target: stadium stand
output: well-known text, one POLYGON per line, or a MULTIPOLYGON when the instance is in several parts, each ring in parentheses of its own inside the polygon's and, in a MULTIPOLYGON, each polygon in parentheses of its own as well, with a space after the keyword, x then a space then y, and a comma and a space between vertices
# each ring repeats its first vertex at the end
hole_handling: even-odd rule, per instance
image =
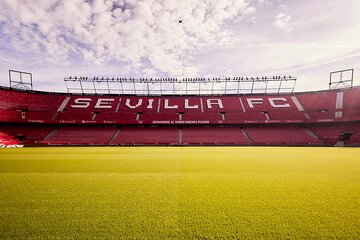
POLYGON ((40 143, 44 144, 59 145, 107 145, 111 138, 116 132, 116 127, 98 127, 94 126, 92 127, 62 127, 58 129, 55 129, 51 135, 44 138, 40 143))
POLYGON ((3 148, 19 147, 23 145, 20 145, 20 141, 16 139, 10 135, 6 133, 0 132, 0 147, 3 148))
POLYGON ((329 107, 335 107, 336 101, 336 92, 334 91, 326 91, 324 92, 319 92, 314 94, 312 93, 308 93, 300 94, 296 95, 296 97, 306 111, 318 111, 324 109, 329 109, 329 107))
POLYGON ((120 128, 118 134, 109 142, 113 145, 159 145, 157 144, 164 145, 174 145, 178 144, 179 140, 179 129, 174 127, 123 127, 125 128, 120 128))
POLYGON ((240 127, 183 127, 182 130, 182 143, 185 145, 243 145, 248 145, 251 143, 250 141, 240 127))
POLYGON ((22 112, 15 109, 0 109, 0 121, 5 122, 17 122, 22 120, 21 113, 22 112))
POLYGON ((19 140, 21 143, 26 144, 36 144, 47 136, 55 127, 51 125, 35 124, 2 124, 4 125, 0 125, 0 132, 3 132, 8 134, 19 140))
POLYGON ((146 145, 307 145, 322 145, 327 146, 334 145, 340 142, 348 146, 360 146, 360 88, 356 87, 339 90, 286 94, 258 95, 179 96, 89 95, 84 95, 17 90, 0 87, 0 131, 25 145, 146 145))
POLYGON ((360 144, 360 135, 358 131, 357 133, 352 136, 348 141, 346 141, 345 145, 350 146, 359 146, 360 144))
POLYGON ((257 126, 255 127, 246 127, 245 130, 247 134, 252 141, 256 145, 321 145, 323 142, 315 136, 308 132, 304 128, 300 127, 292 126, 257 126))
POLYGON ((333 146, 336 142, 341 140, 341 136, 344 134, 348 133, 349 134, 349 138, 348 139, 344 139, 345 145, 359 145, 360 135, 360 125, 357 123, 342 123, 338 124, 326 124, 310 126, 307 128, 311 131, 322 140, 327 143, 333 146))
POLYGON ((342 92, 344 92, 344 106, 343 104, 344 109, 359 108, 360 98, 360 88, 353 88, 349 89, 346 89, 342 92))
POLYGON ((360 114, 360 109, 359 107, 357 108, 345 109, 342 113, 342 117, 348 121, 358 120, 357 119, 359 118, 360 114))

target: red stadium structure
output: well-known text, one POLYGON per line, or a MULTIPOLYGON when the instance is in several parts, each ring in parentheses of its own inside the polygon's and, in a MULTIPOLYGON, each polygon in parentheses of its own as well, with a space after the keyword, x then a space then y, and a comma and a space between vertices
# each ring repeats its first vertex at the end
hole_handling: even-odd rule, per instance
POLYGON ((187 94, 164 95, 114 94, 99 94, 81 93, 57 93, 0 87, 0 132, 5 145, 45 146, 50 145, 277 145, 314 146, 360 146, 360 87, 352 87, 314 92, 295 93, 291 92, 287 93, 273 92, 241 94, 209 94, 205 95, 187 94))

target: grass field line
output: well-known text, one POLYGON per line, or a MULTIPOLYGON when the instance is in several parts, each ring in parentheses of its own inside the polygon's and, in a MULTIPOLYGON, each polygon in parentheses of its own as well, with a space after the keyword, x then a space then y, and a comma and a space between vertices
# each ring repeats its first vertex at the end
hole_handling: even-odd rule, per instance
POLYGON ((360 239, 360 149, 352 148, 281 148, 205 147, 173 148, 169 147, 103 148, 74 148, 29 148, 0 151, 0 239, 221 239, 360 239))

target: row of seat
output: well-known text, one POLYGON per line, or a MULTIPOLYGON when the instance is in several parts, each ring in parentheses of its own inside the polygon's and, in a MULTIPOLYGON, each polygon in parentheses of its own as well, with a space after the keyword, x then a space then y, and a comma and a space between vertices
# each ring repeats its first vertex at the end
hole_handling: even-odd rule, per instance
POLYGON ((0 132, 0 147, 4 148, 5 147, 20 145, 20 141, 9 134, 8 133, 0 132))
MULTIPOLYGON (((272 122, 276 123, 301 122, 311 123, 316 122, 343 122, 360 120, 360 88, 345 89, 341 92, 335 91, 300 93, 289 95, 272 96, 286 99, 286 103, 290 108, 272 107, 268 100, 271 96, 250 96, 253 101, 253 108, 249 107, 249 103, 244 100, 240 102, 241 98, 248 98, 243 96, 220 96, 224 108, 220 109, 216 104, 211 108, 201 112, 199 102, 200 97, 188 97, 188 106, 198 106, 198 109, 164 109, 155 107, 147 108, 149 102, 145 101, 146 97, 123 97, 131 100, 131 105, 135 106, 139 99, 143 99, 140 109, 131 109, 124 106, 125 99, 120 104, 119 100, 111 102, 112 109, 102 108, 96 108, 96 101, 102 96, 68 96, 64 94, 54 94, 11 90, 0 88, 0 122, 33 122, 56 123, 86 123, 101 124, 105 123, 124 124, 167 124, 177 121, 181 123, 237 124, 248 123, 261 123, 272 122), (87 108, 71 108, 76 98, 92 100, 90 102, 81 102, 77 105, 87 108), (295 101, 299 102, 297 107, 295 101)), ((171 99, 173 105, 184 104, 185 97, 166 97, 171 99)), ((162 97, 154 97, 152 104, 156 104, 162 97)), ((109 102, 103 102, 102 105, 108 106, 109 102)), ((210 97, 201 97, 205 101, 210 97)), ((278 100, 277 104, 284 104, 278 100)), ((105 99, 112 96, 104 96, 105 99)))
POLYGON ((220 124, 263 123, 287 123, 291 122, 296 123, 326 122, 353 121, 359 120, 360 116, 360 108, 354 108, 340 111, 341 115, 337 116, 338 111, 334 110, 328 111, 324 111, 302 112, 285 110, 287 111, 251 112, 233 112, 211 113, 184 113, 180 114, 174 113, 127 113, 105 112, 97 113, 80 111, 56 112, 58 113, 48 112, 30 112, 32 111, 23 112, 16 110, 8 110, 0 109, 0 122, 32 122, 55 123, 86 123, 101 124, 105 123, 124 124, 168 124, 197 123, 220 124))
POLYGON ((4 132, 20 140, 25 144, 32 144, 37 143, 45 138, 49 133, 55 129, 55 125, 39 124, 3 124, 5 125, 0 125, 0 132, 4 132))
POLYGON ((310 125, 305 127, 295 126, 285 126, 281 125, 277 126, 215 127, 214 126, 198 127, 121 127, 109 126, 105 127, 99 126, 60 126, 39 124, 25 125, 0 125, 0 132, 4 132, 20 140, 26 144, 56 144, 79 145, 152 145, 160 144, 163 145, 197 145, 201 144, 206 145, 334 145, 339 139, 340 134, 344 132, 349 132, 353 133, 347 143, 351 145, 360 145, 360 123, 352 123, 354 124, 310 125))
POLYGON ((262 128, 254 127, 247 127, 243 129, 239 127, 190 127, 186 128, 166 127, 123 127, 119 129, 112 127, 64 127, 56 130, 55 134, 40 143, 51 144, 70 144, 82 145, 87 143, 92 144, 105 145, 103 144, 118 145, 176 145, 178 144, 187 145, 248 145, 252 144, 259 145, 278 145, 282 144, 299 145, 305 145, 322 144, 323 142, 315 137, 309 135, 302 127, 266 127, 262 128))

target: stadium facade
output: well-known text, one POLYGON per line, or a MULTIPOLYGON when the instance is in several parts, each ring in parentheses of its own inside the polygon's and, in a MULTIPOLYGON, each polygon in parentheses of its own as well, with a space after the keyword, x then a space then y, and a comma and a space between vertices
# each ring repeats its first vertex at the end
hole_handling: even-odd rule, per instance
POLYGON ((2 134, 0 140, 3 146, 93 145, 277 145, 316 146, 360 146, 360 88, 356 87, 303 93, 284 92, 236 94, 159 94, 155 95, 127 94, 93 94, 82 91, 81 93, 56 93, 0 87, 0 130, 2 134))

